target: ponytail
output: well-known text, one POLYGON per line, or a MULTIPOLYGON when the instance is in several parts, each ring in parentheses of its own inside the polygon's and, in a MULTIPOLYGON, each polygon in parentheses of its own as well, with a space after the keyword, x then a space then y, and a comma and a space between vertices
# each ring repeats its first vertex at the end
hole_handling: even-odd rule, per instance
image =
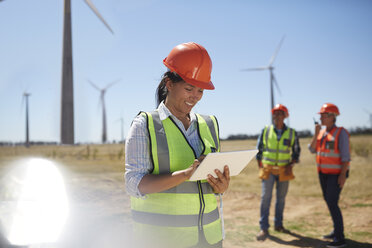
POLYGON ((156 108, 163 100, 164 102, 168 94, 168 89, 167 91, 166 85, 167 79, 171 80, 174 83, 176 83, 184 80, 177 74, 174 72, 168 71, 163 74, 161 81, 158 86, 156 92, 156 108))

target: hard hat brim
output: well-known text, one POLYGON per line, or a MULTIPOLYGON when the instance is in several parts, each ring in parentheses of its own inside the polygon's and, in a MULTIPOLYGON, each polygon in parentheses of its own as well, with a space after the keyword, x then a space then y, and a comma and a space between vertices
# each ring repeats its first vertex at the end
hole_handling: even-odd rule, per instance
POLYGON ((324 113, 331 114, 335 114, 333 115, 338 116, 341 114, 330 112, 318 112, 318 114, 322 114, 324 113))
POLYGON ((174 72, 176 73, 186 82, 192 85, 203 89, 210 90, 214 90, 215 88, 212 82, 204 82, 189 78, 186 77, 176 72, 178 71, 176 70, 166 62, 167 57, 163 60, 163 64, 172 72, 174 72))

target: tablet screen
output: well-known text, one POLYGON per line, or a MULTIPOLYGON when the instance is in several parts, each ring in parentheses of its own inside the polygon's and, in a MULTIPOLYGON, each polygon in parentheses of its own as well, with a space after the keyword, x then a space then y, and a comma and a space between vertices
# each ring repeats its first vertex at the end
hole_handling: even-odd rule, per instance
POLYGON ((191 181, 206 179, 208 174, 210 174, 215 177, 218 177, 213 170, 218 169, 222 172, 225 165, 229 165, 230 176, 234 176, 239 174, 248 164, 251 160, 256 155, 258 151, 257 149, 252 149, 254 150, 234 151, 228 152, 210 153, 206 156, 202 162, 195 171, 193 175, 188 179, 191 181))

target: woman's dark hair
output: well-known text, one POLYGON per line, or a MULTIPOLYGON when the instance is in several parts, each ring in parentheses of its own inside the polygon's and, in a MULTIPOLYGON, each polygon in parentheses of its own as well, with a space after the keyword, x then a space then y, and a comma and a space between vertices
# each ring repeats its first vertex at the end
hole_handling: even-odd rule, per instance
POLYGON ((183 81, 183 80, 177 73, 169 71, 168 71, 163 74, 161 81, 158 86, 156 92, 156 107, 163 101, 166 99, 168 92, 166 87, 166 83, 167 79, 171 80, 173 83, 177 83, 178 82, 183 81))

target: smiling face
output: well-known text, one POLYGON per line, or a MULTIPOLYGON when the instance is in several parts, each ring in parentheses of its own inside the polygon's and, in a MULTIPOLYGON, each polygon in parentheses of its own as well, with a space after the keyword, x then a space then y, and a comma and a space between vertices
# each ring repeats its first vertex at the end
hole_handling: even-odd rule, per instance
POLYGON ((184 117, 188 115, 192 109, 197 103, 202 98, 204 89, 196 87, 183 81, 174 83, 170 80, 166 81, 166 86, 168 90, 168 94, 166 99, 165 104, 170 111, 177 117, 184 117))

